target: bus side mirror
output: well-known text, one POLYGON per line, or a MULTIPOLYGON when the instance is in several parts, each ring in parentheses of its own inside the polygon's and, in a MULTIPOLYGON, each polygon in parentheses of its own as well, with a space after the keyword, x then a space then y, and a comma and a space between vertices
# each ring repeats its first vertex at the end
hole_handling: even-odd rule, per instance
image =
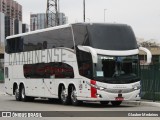
POLYGON ((144 51, 147 55, 147 59, 146 63, 149 64, 152 62, 152 55, 150 51, 146 48, 142 47, 139 47, 139 50, 144 51))

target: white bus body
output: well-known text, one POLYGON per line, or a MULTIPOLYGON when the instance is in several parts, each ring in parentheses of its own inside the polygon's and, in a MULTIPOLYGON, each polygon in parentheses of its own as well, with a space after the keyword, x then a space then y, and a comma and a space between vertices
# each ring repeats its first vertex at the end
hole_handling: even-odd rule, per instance
MULTIPOLYGON (((54 99, 55 98, 60 99, 63 104, 71 103, 75 105, 79 104, 80 101, 99 101, 103 104, 106 104, 111 101, 113 105, 120 105, 121 101, 132 100, 140 100, 140 90, 139 61, 138 59, 139 49, 136 44, 135 38, 129 39, 127 43, 120 38, 119 43, 111 40, 101 41, 101 38, 97 38, 103 36, 103 32, 100 28, 108 30, 112 29, 111 34, 113 31, 114 40, 119 38, 114 37, 117 35, 121 36, 121 33, 126 32, 130 27, 126 25, 114 24, 96 24, 76 23, 78 24, 65 25, 58 27, 49 28, 28 33, 11 36, 6 38, 5 63, 5 86, 7 94, 15 95, 17 100, 27 101, 38 97, 54 99), (115 30, 120 30, 114 35, 115 30), (120 27, 124 27, 122 31, 120 27), (103 44, 101 49, 101 44, 103 44)), ((150 52, 147 51, 148 55, 148 64, 151 58, 150 52)), ((128 35, 134 37, 134 35, 129 30, 128 35)), ((126 39, 123 34, 123 39, 126 39)))

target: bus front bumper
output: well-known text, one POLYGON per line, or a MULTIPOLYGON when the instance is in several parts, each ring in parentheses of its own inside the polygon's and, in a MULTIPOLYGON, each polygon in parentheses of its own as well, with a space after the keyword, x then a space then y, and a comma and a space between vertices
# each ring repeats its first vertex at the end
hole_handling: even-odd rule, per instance
POLYGON ((101 91, 97 92, 96 97, 82 97, 78 96, 77 99, 80 100, 96 101, 134 101, 142 99, 140 97, 140 90, 135 90, 135 91, 127 93, 121 93, 121 95, 120 97, 118 93, 112 93, 101 91))

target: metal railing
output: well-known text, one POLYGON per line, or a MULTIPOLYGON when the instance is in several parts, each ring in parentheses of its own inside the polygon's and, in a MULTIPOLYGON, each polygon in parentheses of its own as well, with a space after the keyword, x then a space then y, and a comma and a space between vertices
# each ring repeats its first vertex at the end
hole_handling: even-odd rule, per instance
POLYGON ((145 65, 141 66, 141 86, 142 84, 141 95, 142 99, 157 101, 160 101, 160 64, 156 64, 152 65, 145 65))

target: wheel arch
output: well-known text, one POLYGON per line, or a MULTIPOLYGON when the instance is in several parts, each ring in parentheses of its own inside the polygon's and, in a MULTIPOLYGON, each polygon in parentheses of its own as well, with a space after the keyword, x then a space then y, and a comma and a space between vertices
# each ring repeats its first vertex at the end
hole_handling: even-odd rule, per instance
POLYGON ((72 88, 73 85, 76 89, 76 87, 74 83, 70 83, 68 86, 68 94, 71 92, 72 88))
POLYGON ((15 91, 17 87, 18 89, 18 84, 19 83, 15 82, 13 84, 13 95, 15 95, 15 91))
POLYGON ((60 94, 62 86, 64 86, 66 88, 64 83, 59 83, 58 88, 58 96, 60 99, 60 94))
POLYGON ((22 89, 20 88, 25 87, 25 85, 22 81, 19 85, 19 89, 22 89))

